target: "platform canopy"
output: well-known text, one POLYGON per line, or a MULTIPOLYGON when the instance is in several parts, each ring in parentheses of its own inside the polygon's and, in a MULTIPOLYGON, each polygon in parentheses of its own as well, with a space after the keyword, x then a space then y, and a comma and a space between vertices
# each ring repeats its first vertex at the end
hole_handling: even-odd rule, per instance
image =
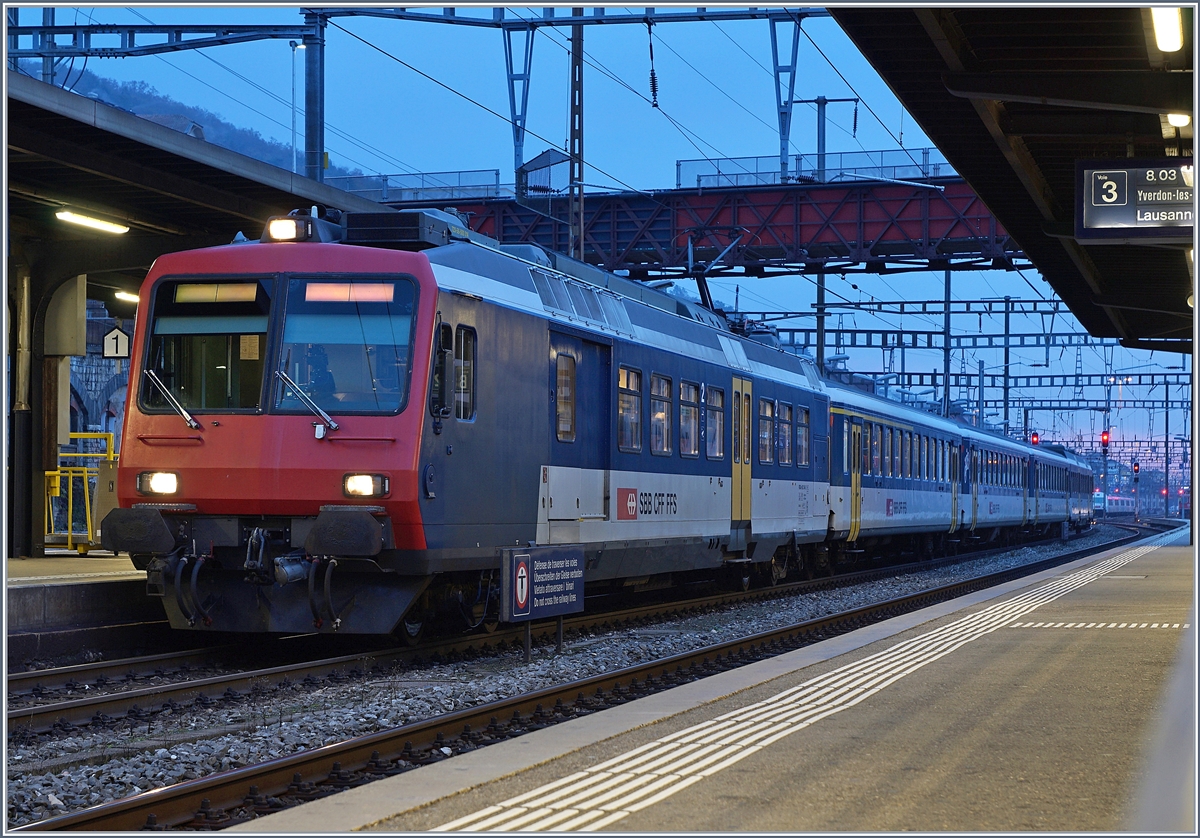
MULTIPOLYGON (((883 6, 830 9, 831 13, 930 138, 978 194, 1092 336, 1119 338, 1124 346, 1190 352, 1192 347, 1192 227, 1173 227, 1156 237, 1138 229, 1100 244, 1076 227, 1077 183, 1084 161, 1104 161, 1103 169, 1121 170, 1150 160, 1190 167, 1193 150, 1193 124, 1178 128, 1168 122, 1168 114, 1194 115, 1192 9, 1182 8, 1183 48, 1170 52, 1159 50, 1150 9, 1074 6, 979 7, 919 9, 883 6)), ((1161 210, 1152 204, 1164 194, 1158 189, 1143 192, 1151 216, 1161 210)), ((1129 202, 1139 201, 1135 170, 1126 185, 1129 202)))
POLYGON ((268 217, 316 204, 350 210, 380 210, 377 204, 205 141, 195 134, 164 125, 92 99, 78 95, 9 70, 6 100, 8 229, 14 259, 29 266, 37 281, 51 289, 68 275, 87 274, 89 296, 105 300, 111 310, 121 307, 111 296, 116 289, 136 293, 148 267, 160 253, 229 242, 239 232, 257 239, 268 217), (120 238, 61 221, 56 214, 65 210, 130 227, 120 238))

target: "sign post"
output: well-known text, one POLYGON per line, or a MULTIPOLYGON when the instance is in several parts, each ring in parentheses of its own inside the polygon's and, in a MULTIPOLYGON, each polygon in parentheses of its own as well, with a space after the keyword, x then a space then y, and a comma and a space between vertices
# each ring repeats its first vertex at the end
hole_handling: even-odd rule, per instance
POLYGON ((531 660, 531 625, 532 620, 558 617, 557 646, 560 653, 562 648, 562 615, 581 612, 584 604, 584 555, 581 545, 557 545, 553 546, 501 549, 501 620, 505 622, 526 622, 525 661, 531 660))

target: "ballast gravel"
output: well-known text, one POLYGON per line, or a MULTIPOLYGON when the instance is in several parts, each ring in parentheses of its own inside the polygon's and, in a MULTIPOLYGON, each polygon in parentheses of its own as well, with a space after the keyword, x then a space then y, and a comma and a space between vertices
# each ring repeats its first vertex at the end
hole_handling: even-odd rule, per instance
POLYGON ((569 637, 562 654, 557 654, 553 643, 534 648, 532 663, 524 663, 521 651, 507 651, 465 662, 427 665, 313 690, 304 686, 235 706, 189 707, 173 715, 167 710, 144 722, 118 722, 104 729, 85 728, 62 736, 24 736, 10 730, 7 746, 7 825, 12 827, 68 813, 171 784, 295 753, 454 711, 799 622, 1036 561, 1119 538, 1121 533, 1103 524, 1087 535, 1067 543, 1041 544, 951 566, 859 584, 852 587, 732 606, 705 614, 669 620, 647 627, 569 637))

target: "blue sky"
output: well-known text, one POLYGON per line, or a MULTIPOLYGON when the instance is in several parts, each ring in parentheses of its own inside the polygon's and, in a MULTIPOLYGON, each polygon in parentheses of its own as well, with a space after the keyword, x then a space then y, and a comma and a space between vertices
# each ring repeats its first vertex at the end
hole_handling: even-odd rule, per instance
MULTIPOLYGON (((767 21, 665 23, 654 27, 654 59, 660 108, 649 105, 649 43, 645 25, 592 26, 585 29, 585 182, 644 190, 674 187, 677 159, 778 155, 779 144, 767 21)), ((508 103, 502 36, 499 30, 364 18, 335 18, 327 31, 326 76, 327 147, 334 161, 369 172, 395 173, 499 169, 502 183, 512 182, 512 133, 507 121, 508 103), (393 55, 443 84, 431 81, 383 53, 393 55), (379 48, 373 50, 338 26, 379 48)), ((292 53, 286 41, 273 40, 153 57, 89 60, 88 70, 119 81, 144 81, 163 93, 287 144, 290 138, 292 53)), ((924 147, 930 143, 882 81, 831 19, 814 17, 804 23, 795 93, 796 99, 861 97, 856 136, 852 136, 853 105, 829 105, 829 152, 888 149, 924 147)), ((536 36, 524 159, 567 141, 569 29, 542 28, 536 36)), ((205 23, 299 25, 303 20, 296 7, 177 6, 58 8, 57 23, 205 23)), ((815 296, 810 279, 716 280, 715 296, 729 303, 737 296, 742 309, 809 310, 815 296)), ((830 278, 831 294, 852 299, 942 299, 942 275, 916 275, 830 278)), ((1051 297, 1052 291, 1034 271, 955 274, 954 299, 1051 297)), ((1100 420, 1096 413, 1037 414, 1038 427, 1049 437, 1098 436, 1100 420)), ((1111 368, 1149 372, 1184 363, 1183 356, 1116 349, 1111 368)), ((815 109, 797 104, 791 132, 792 153, 815 153, 815 109)), ((1144 411, 1118 410, 1111 415, 1115 438, 1148 435, 1152 420, 1144 411)), ((975 371, 979 359, 991 370, 1002 363, 999 351, 956 353, 951 370, 975 371)), ((1045 350, 1014 350, 1014 374, 1045 372, 1045 350)), ((908 370, 942 370, 940 351, 910 352, 905 361, 908 370)), ((879 349, 854 352, 850 363, 854 369, 880 371, 886 362, 879 349)), ((955 318, 955 330, 1000 332, 1002 320, 955 318)), ((1069 373, 1076 369, 1075 349, 1051 351, 1050 370, 1069 373)), ((845 327, 897 326, 900 320, 846 314, 845 327)), ((1103 352, 1086 348, 1081 356, 1085 372, 1105 372, 1103 352)), ((1013 331, 1046 331, 1048 322, 1014 319, 1013 331)), ((20 23, 41 23, 41 8, 25 8, 20 23)), ((941 324, 908 317, 903 326, 939 329, 941 324)), ((1054 323, 1055 331, 1080 331, 1069 316, 1054 323)), ((541 8, 507 7, 515 14, 541 16, 541 8)), ((302 60, 297 59, 298 102, 302 103, 302 60)), ((1173 433, 1183 432, 1184 417, 1174 412, 1173 433)), ((1071 392, 1040 391, 1045 398, 1070 398, 1071 392)), ((1162 435, 1161 411, 1153 420, 1153 434, 1162 435)), ((1148 396, 1161 400, 1161 385, 1148 396)))

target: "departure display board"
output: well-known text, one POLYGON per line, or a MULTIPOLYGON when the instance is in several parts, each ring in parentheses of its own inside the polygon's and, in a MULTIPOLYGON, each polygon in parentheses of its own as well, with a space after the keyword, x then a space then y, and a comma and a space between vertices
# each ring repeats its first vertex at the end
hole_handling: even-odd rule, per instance
POLYGON ((1195 212, 1194 170, 1191 158, 1176 157, 1149 160, 1125 159, 1077 161, 1075 239, 1088 244, 1157 243, 1188 243, 1192 240, 1195 212))

